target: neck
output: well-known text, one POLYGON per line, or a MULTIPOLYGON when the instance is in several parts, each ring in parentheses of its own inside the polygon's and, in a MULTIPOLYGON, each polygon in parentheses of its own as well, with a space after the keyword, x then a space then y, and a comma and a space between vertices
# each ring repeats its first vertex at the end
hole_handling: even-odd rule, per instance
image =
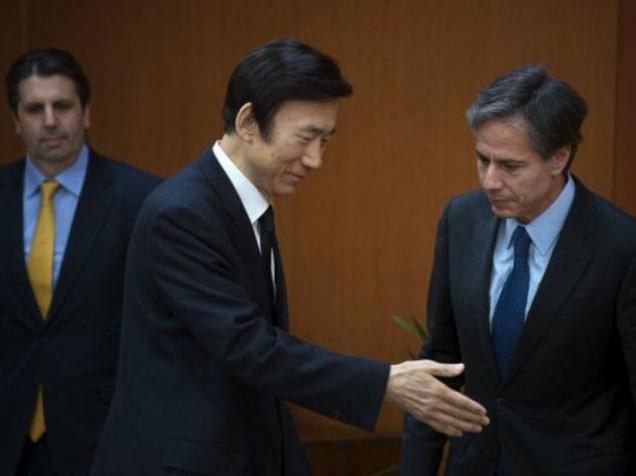
POLYGON ((46 178, 50 179, 54 178, 64 171, 72 166, 75 162, 79 154, 78 154, 68 159, 53 162, 44 160, 40 160, 31 156, 31 160, 33 164, 46 178))
POLYGON ((235 134, 227 134, 226 132, 220 142, 221 147, 228 157, 243 174, 259 191, 267 201, 271 202, 273 197, 271 195, 256 178, 257 175, 250 165, 249 152, 245 143, 235 134))

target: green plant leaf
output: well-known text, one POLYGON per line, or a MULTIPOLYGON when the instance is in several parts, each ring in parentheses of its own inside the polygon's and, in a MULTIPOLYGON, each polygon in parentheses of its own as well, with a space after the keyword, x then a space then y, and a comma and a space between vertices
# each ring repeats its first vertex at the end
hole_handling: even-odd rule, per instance
POLYGON ((415 318, 412 318, 413 322, 417 329, 420 337, 422 341, 423 342, 427 341, 429 336, 427 331, 425 327, 420 324, 415 318))
POLYGON ((424 328, 412 317, 409 319, 399 315, 395 315, 391 317, 395 323, 404 330, 408 333, 418 338, 423 342, 427 340, 428 334, 424 328))

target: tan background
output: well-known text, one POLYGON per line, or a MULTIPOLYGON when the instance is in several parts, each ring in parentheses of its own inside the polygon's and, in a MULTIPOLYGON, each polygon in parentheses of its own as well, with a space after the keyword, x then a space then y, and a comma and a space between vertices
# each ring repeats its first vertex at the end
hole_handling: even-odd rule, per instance
MULTIPOLYGON (((192 160, 221 133, 220 111, 227 79, 236 62, 252 47, 277 37, 292 36, 308 42, 337 57, 356 94, 342 105, 337 137, 329 146, 324 168, 309 179, 294 198, 279 201, 277 214, 291 300, 292 330, 296 335, 338 351, 391 362, 401 361, 418 343, 393 325, 390 316, 396 312, 423 320, 436 221, 445 202, 451 195, 477 187, 471 139, 462 115, 480 86, 518 65, 540 62, 572 84, 587 100, 591 111, 584 127, 585 141, 575 163, 574 171, 593 189, 636 213, 635 168, 629 157, 636 146, 629 113, 634 110, 636 7, 629 0, 465 0, 443 1, 419 0, 138 0, 134 2, 119 0, 3 0, 0 24, 0 66, 4 73, 17 54, 34 47, 55 46, 71 50, 84 67, 93 85, 91 144, 101 152, 166 177, 192 160)), ((302 436, 309 445, 317 474, 365 474, 394 459, 401 418, 399 410, 386 406, 375 433, 371 435, 301 410, 296 411, 302 436)), ((6 108, 0 113, 1 164, 23 153, 6 108)))

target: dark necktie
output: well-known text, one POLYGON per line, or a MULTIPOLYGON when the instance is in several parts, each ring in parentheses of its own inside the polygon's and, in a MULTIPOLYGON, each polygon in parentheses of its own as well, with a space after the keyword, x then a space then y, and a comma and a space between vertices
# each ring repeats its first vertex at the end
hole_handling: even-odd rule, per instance
POLYGON ((510 366, 514 350, 519 340, 523 327, 528 294, 529 279, 528 251, 531 240, 525 228, 518 225, 513 234, 512 239, 514 246, 514 263, 513 268, 504 285, 494 311, 492 325, 492 336, 500 377, 505 378, 510 366))
POLYGON ((272 303, 274 302, 274 291, 272 278, 271 261, 272 248, 275 239, 273 208, 269 206, 259 219, 261 250, 262 267, 265 274, 265 279, 268 285, 269 293, 272 303))

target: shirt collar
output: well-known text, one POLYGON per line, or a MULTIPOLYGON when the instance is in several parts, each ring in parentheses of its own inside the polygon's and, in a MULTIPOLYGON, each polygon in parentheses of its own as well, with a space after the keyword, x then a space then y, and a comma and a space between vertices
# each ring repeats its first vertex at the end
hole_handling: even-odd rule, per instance
POLYGON ((566 219, 574 199, 575 193, 575 186, 574 181, 568 172, 567 178, 567 182, 558 197, 545 211, 528 224, 523 225, 515 219, 506 219, 505 225, 504 242, 511 246, 512 235, 517 226, 521 225, 525 227, 536 249, 541 255, 545 255, 551 248, 558 236, 566 219))
MULTIPOLYGON (((78 199, 80 194, 86 174, 88 163, 89 151, 87 146, 83 145, 76 159, 71 166, 66 169, 56 176, 54 178, 64 189, 73 195, 78 199)), ((47 179, 34 164, 31 158, 27 155, 25 170, 24 192, 27 198, 37 193, 41 183, 47 179)))
POLYGON ((213 152, 221 166, 229 178, 237 193, 246 211, 251 223, 254 224, 267 209, 270 204, 251 181, 246 177, 223 150, 218 140, 213 147, 213 152))

